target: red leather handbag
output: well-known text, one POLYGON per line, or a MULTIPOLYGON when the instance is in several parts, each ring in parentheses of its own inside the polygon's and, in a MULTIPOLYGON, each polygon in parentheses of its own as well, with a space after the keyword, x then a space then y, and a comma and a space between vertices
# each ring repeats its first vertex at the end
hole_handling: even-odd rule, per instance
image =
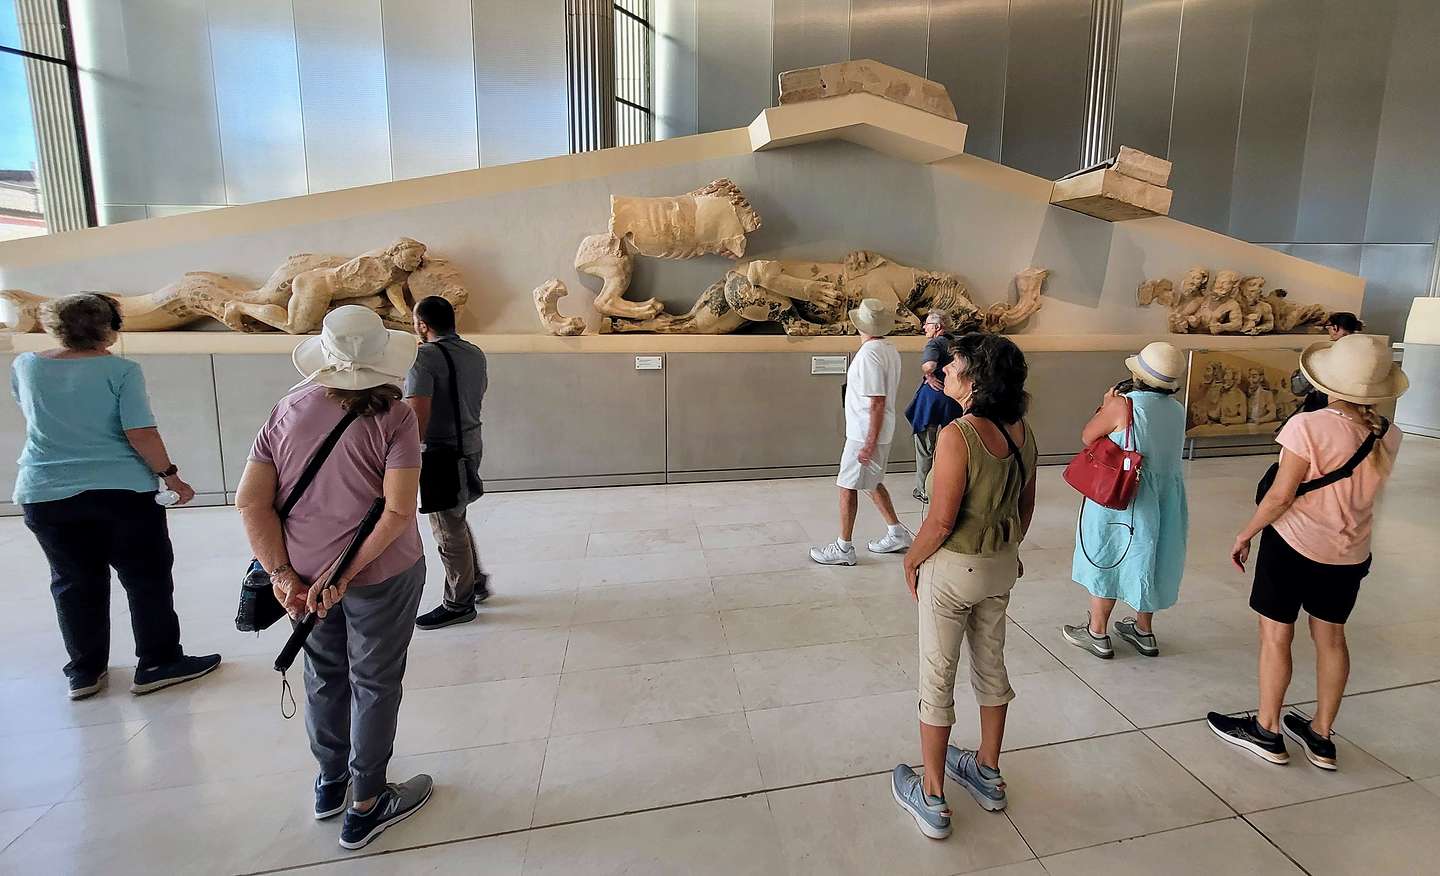
POLYGON ((1108 435, 1098 438, 1078 453, 1070 462, 1064 472, 1065 481, 1087 498, 1104 507, 1116 510, 1122 510, 1129 507, 1137 490, 1144 458, 1134 447, 1132 431, 1134 417, 1133 402, 1126 398, 1130 416, 1125 428, 1123 447, 1115 444, 1108 435))

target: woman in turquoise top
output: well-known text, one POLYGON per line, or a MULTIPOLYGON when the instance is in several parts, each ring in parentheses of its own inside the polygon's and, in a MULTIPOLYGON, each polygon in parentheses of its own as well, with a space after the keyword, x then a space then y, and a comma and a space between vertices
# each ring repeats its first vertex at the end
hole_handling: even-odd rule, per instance
POLYGON ((180 478, 155 425, 139 364, 109 354, 123 322, 117 302, 105 296, 87 293, 50 301, 41 311, 45 328, 62 343, 59 349, 19 355, 12 365, 11 387, 26 421, 26 437, 13 496, 51 566, 51 591, 69 660, 65 668, 72 700, 93 696, 105 687, 109 650, 109 572, 113 566, 127 594, 138 660, 131 691, 146 693, 203 675, 218 666, 220 656, 186 657, 181 649, 179 623, 173 608, 172 551, 163 507, 157 503, 157 481, 162 480, 180 505, 194 497, 194 490, 180 478))
POLYGON ((1111 510, 1084 499, 1077 529, 1071 576, 1091 593, 1088 623, 1062 627, 1069 642, 1105 660, 1114 656, 1107 629, 1117 599, 1135 608, 1137 616, 1116 622, 1117 633, 1143 656, 1159 656, 1153 625, 1154 613, 1176 603, 1185 565, 1188 513, 1182 463, 1185 422, 1185 407, 1173 396, 1184 383, 1186 356, 1168 343, 1156 342, 1125 361, 1134 378, 1111 390, 1081 436, 1086 445, 1103 436, 1124 447, 1124 431, 1133 407, 1132 446, 1144 456, 1139 483, 1130 509, 1111 510))

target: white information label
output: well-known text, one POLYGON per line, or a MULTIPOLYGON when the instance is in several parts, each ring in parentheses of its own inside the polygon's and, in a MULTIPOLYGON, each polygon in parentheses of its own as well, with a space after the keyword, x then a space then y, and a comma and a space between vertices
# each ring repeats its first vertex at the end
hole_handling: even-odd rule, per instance
POLYGON ((811 375, 845 374, 847 370, 847 360, 845 355, 837 356, 811 356, 811 375))
POLYGON ((635 368, 637 371, 642 370, 663 370, 663 357, 659 356, 635 356, 635 368))

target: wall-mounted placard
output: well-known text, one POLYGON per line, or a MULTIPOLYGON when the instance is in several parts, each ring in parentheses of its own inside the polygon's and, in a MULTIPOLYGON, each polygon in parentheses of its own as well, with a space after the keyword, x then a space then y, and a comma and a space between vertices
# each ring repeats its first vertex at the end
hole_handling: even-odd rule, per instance
POLYGON ((837 356, 811 356, 811 375, 845 374, 847 370, 847 358, 843 355, 837 356))
POLYGON ((648 370, 663 370, 663 356, 635 356, 635 368, 637 371, 648 370))

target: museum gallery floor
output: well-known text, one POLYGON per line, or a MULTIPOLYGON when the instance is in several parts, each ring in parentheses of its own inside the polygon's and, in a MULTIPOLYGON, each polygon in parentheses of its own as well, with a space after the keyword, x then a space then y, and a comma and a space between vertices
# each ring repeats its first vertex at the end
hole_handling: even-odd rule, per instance
MULTIPOLYGON (((73 705, 64 698, 61 651, 40 552, 18 519, 0 520, 0 542, 9 572, 0 584, 0 873, 246 873, 306 867, 333 873, 577 874, 1043 873, 1422 873, 1440 856, 1440 601, 1431 555, 1415 549, 1435 536, 1433 496, 1440 487, 1440 441, 1408 436, 1378 519, 1375 566, 1351 625, 1354 672, 1338 725, 1340 772, 1322 773, 1300 759, 1276 768, 1215 740, 1201 722, 1206 709, 1242 710, 1254 704, 1256 648, 1245 580, 1224 563, 1239 515, 1247 513, 1263 457, 1189 462, 1193 544, 1180 604, 1158 621, 1164 657, 1149 661, 1123 649, 1105 663, 1063 643, 1058 628, 1083 612, 1082 591, 1069 581, 1074 501, 1056 466, 1041 468, 1040 510, 1024 555, 1028 573, 1014 592, 1007 656, 1018 692, 1006 736, 1009 812, 986 814, 955 790, 955 834, 944 843, 924 839, 889 797, 888 770, 898 761, 918 762, 915 711, 916 612, 900 580, 898 558, 865 556, 853 570, 812 566, 805 546, 834 536, 833 486, 824 478, 488 495, 474 517, 497 593, 475 624, 415 636, 392 776, 425 770, 438 781, 434 802, 356 857, 337 849, 333 823, 317 824, 308 813, 313 768, 300 719, 282 720, 273 661, 280 628, 257 640, 232 629, 235 572, 248 552, 233 508, 176 511, 177 601, 191 651, 222 650, 227 661, 210 680, 138 699, 127 693, 130 638, 122 595, 115 593, 112 686, 100 697, 73 705)), ((1293 698, 1313 697, 1313 650, 1299 632, 1293 698)), ((975 742, 975 710, 962 682, 957 743, 975 742)), ((874 509, 862 502, 859 536, 879 531, 874 509)), ((432 544, 428 606, 436 601, 441 578, 432 544)), ((899 488, 906 523, 918 525, 919 507, 899 488)))

